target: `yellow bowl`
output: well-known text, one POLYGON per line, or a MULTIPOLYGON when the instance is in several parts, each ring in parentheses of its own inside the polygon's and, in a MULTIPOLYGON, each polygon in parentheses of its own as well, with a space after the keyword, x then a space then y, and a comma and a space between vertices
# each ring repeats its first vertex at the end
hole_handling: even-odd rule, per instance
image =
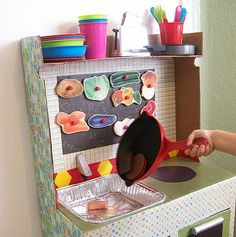
POLYGON ((78 17, 79 19, 80 20, 84 20, 95 19, 99 19, 103 18, 101 19, 107 18, 107 15, 103 14, 93 14, 91 15, 83 15, 78 17))
POLYGON ((76 40, 72 39, 74 40, 54 40, 42 41, 42 47, 49 47, 64 46, 76 46, 83 45, 85 40, 83 39, 76 40))

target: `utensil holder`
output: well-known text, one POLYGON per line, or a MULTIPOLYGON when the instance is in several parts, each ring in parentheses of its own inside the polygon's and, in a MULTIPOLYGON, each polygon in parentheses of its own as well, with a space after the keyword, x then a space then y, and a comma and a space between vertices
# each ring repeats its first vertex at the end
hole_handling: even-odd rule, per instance
POLYGON ((182 22, 165 22, 159 24, 160 30, 161 45, 178 45, 182 44, 183 33, 183 29, 184 23, 182 22))

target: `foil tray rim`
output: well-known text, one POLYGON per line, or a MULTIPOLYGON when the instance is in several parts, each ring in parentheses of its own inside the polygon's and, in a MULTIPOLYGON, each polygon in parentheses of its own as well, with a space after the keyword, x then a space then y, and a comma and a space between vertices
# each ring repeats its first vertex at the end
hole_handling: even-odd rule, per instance
MULTIPOLYGON (((130 187, 134 186, 138 188, 142 188, 149 192, 155 193, 160 195, 161 199, 157 201, 150 204, 144 205, 141 207, 126 213, 121 214, 111 217, 103 219, 99 219, 91 220, 84 217, 80 214, 75 211, 64 201, 60 199, 58 194, 58 200, 59 206, 63 207, 68 211, 77 217, 81 220, 85 222, 97 224, 101 224, 119 219, 131 215, 161 203, 165 201, 166 197, 166 195, 162 192, 146 184, 144 184, 140 182, 136 182, 130 187)), ((74 189, 80 187, 86 186, 100 180, 108 179, 117 178, 118 174, 111 174, 104 176, 95 178, 84 182, 83 183, 75 184, 66 187, 58 188, 57 189, 57 194, 66 190, 74 189)), ((122 194, 124 193, 117 191, 118 192, 122 194)))

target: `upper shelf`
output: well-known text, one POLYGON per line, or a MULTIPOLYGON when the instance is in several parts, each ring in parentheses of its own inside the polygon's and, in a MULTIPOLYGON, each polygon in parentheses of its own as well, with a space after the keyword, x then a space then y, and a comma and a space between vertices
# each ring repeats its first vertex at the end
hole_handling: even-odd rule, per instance
MULTIPOLYGON (((97 61, 106 60, 117 60, 123 58, 133 58, 131 57, 146 58, 150 57, 157 58, 178 58, 185 57, 196 58, 201 57, 202 53, 202 32, 197 32, 195 33, 187 33, 183 35, 183 44, 191 44, 195 45, 195 55, 187 55, 189 56, 181 55, 169 55, 149 56, 132 56, 126 57, 128 56, 122 57, 111 57, 114 46, 114 37, 110 35, 107 38, 107 57, 102 59, 89 59, 70 61, 57 62, 49 63, 44 63, 43 66, 55 64, 72 63, 74 62, 79 63, 80 61, 85 62, 97 61)), ((149 44, 160 44, 160 36, 156 34, 152 34, 148 36, 149 42, 149 44)))

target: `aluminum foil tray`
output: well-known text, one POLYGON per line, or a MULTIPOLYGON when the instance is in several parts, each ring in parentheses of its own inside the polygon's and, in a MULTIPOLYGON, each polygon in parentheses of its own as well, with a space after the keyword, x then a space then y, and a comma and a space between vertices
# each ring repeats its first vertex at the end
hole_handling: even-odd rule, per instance
POLYGON ((151 188, 143 184, 138 182, 133 185, 129 187, 126 186, 124 181, 116 174, 112 174, 107 176, 101 177, 76 185, 58 189, 58 200, 59 204, 81 219, 86 222, 97 223, 103 223, 134 212, 151 206, 164 201, 165 195, 161 192, 157 190, 151 188), (106 200, 108 203, 108 209, 88 211, 87 206, 91 200, 106 200))

